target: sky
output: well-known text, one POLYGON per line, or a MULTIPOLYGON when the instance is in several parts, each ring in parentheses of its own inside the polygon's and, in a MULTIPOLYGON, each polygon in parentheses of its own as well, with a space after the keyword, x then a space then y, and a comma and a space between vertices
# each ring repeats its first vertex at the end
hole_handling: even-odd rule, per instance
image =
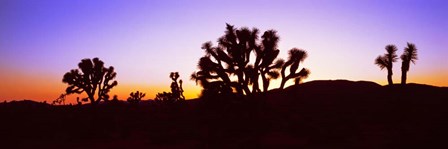
MULTIPOLYGON (((67 84, 62 83, 62 78, 65 73, 76 68, 81 59, 98 57, 105 62, 105 66, 114 66, 117 73, 118 86, 112 89, 110 95, 118 95, 118 99, 126 99, 130 92, 137 91, 146 92, 148 100, 154 98, 156 93, 170 90, 169 72, 180 72, 180 79, 184 79, 185 98, 196 98, 200 93, 201 87, 190 80, 190 75, 197 70, 197 62, 204 54, 201 45, 205 42, 210 41, 217 45, 217 39, 223 35, 226 23, 240 27, 256 27, 262 32, 271 29, 275 29, 280 37, 279 45, 280 53, 279 58, 287 59, 287 51, 295 47, 306 50, 309 57, 300 65, 311 70, 310 77, 303 81, 345 79, 354 81, 363 80, 372 81, 383 85, 387 83, 387 72, 374 65, 374 58, 385 53, 384 47, 389 44, 394 44, 398 47, 397 55, 402 54, 407 42, 415 43, 418 50, 418 59, 415 65, 411 65, 408 75, 408 82, 427 84, 437 86, 448 86, 448 2, 443 0, 258 0, 181 0, 177 1, 167 0, 40 0, 1 0, 0 5, 0 101, 29 99, 50 102, 66 91, 67 84)), ((401 59, 394 64, 394 83, 400 82, 401 70, 401 59)), ((71 103, 77 97, 86 97, 82 95, 71 95, 67 98, 71 103)), ((275 88, 280 85, 276 80, 270 87, 275 88)))

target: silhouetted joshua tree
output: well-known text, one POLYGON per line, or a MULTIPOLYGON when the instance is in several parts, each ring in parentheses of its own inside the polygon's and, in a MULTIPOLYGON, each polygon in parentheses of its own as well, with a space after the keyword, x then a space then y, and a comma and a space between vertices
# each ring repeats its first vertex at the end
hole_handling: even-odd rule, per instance
POLYGON ((145 97, 146 94, 138 91, 134 92, 136 93, 132 92, 130 93, 130 97, 128 97, 127 101, 132 104, 138 104, 141 100, 144 96, 145 97))
POLYGON ((178 72, 171 72, 169 77, 172 79, 172 82, 170 86, 171 90, 171 92, 167 92, 159 93, 156 95, 155 101, 159 102, 168 103, 172 103, 185 100, 185 98, 183 94, 184 91, 182 87, 182 80, 177 81, 179 77, 180 76, 178 72))
POLYGON ((178 84, 179 73, 177 72, 171 72, 170 75, 171 80, 172 78, 172 82, 170 86, 171 90, 172 95, 173 93, 174 98, 176 98, 178 100, 185 100, 185 98, 183 94, 184 91, 183 90, 182 85, 183 81, 181 80, 180 79, 178 84))
POLYGON ((412 43, 407 43, 407 47, 404 49, 404 53, 402 54, 400 58, 402 59, 402 68, 401 66, 402 73, 401 84, 405 85, 406 83, 407 77, 407 73, 409 70, 410 66, 410 62, 413 62, 411 63, 415 64, 415 62, 418 58, 417 57, 417 50, 416 46, 412 43))
POLYGON ((397 57, 396 53, 397 49, 395 45, 390 44, 385 47, 387 53, 382 56, 381 55, 376 58, 375 60, 375 64, 379 66, 381 70, 385 68, 387 69, 388 73, 387 78, 389 86, 393 84, 392 76, 393 74, 392 67, 393 69, 393 62, 396 62, 397 58, 397 57))
POLYGON ((298 69, 301 61, 302 63, 307 56, 307 55, 306 51, 300 49, 294 48, 289 51, 289 57, 288 59, 282 67, 281 73, 282 79, 280 87, 280 89, 283 89, 286 82, 290 79, 295 79, 295 84, 299 84, 300 83, 302 79, 307 78, 310 73, 309 69, 303 68, 298 72, 296 72, 298 69), (288 66, 289 68, 289 73, 290 74, 286 75, 286 70, 288 66))
POLYGON ((205 56, 200 59, 198 65, 199 71, 192 74, 191 78, 199 83, 204 89, 203 94, 213 93, 214 94, 224 94, 233 93, 234 90, 240 95, 247 95, 253 92, 260 92, 258 81, 258 78, 261 73, 263 83, 263 88, 265 92, 269 85, 270 78, 276 78, 278 71, 276 71, 282 61, 280 61, 276 64, 272 65, 278 55, 279 51, 277 48, 278 37, 275 30, 266 31, 262 36, 263 40, 261 44, 258 41, 258 36, 259 30, 255 28, 251 30, 244 27, 236 30, 232 25, 226 24, 226 28, 225 35, 218 39, 218 46, 214 47, 211 42, 204 43, 202 47, 205 51, 205 56), (256 58, 253 64, 249 63, 251 59, 251 52, 255 52, 256 58), (252 91, 249 89, 249 85, 252 85, 252 91), (235 80, 234 78, 230 76, 235 76, 235 80))
POLYGON ((111 66, 108 68, 104 67, 104 63, 97 58, 91 59, 83 59, 78 65, 79 69, 73 69, 65 74, 62 81, 69 85, 66 90, 67 95, 75 93, 79 94, 83 92, 87 93, 87 98, 93 105, 98 104, 102 100, 107 101, 109 98, 108 92, 117 85, 117 81, 114 80, 116 76, 116 72, 114 72, 114 68, 111 66))

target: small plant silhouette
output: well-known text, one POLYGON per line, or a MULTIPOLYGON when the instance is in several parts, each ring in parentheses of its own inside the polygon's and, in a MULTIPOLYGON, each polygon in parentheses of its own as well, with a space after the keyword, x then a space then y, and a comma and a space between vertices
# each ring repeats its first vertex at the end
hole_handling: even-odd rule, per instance
POLYGON ((82 105, 82 102, 88 102, 88 100, 89 99, 85 98, 81 100, 80 99, 78 96, 76 100, 77 102, 78 107, 79 106, 82 105))
MULTIPOLYGON (((127 101, 132 104, 138 104, 141 100, 144 96, 145 97, 146 94, 138 91, 134 92, 136 93, 132 92, 130 93, 130 97, 128 97, 127 101)), ((114 100, 116 97, 117 96, 114 96, 114 100)), ((116 100, 118 100, 117 98, 116 100)))
POLYGON ((398 60, 396 53, 397 49, 395 45, 389 44, 391 45, 387 45, 385 48, 387 52, 386 54, 378 56, 375 60, 375 64, 379 66, 381 70, 385 68, 387 69, 388 73, 387 78, 389 86, 393 84, 392 76, 393 74, 392 67, 393 69, 393 62, 396 62, 397 58, 398 60))
POLYGON ((118 96, 116 95, 114 95, 112 100, 110 101, 116 103, 118 102, 118 96))
POLYGON ((65 105, 65 100, 66 94, 60 94, 60 96, 56 99, 53 101, 52 100, 52 105, 56 105, 57 104, 61 105, 65 105))
POLYGON ((163 103, 167 104, 168 103, 172 103, 176 102, 176 98, 174 97, 172 93, 168 92, 162 92, 164 93, 160 93, 156 94, 155 101, 159 103, 163 103))
POLYGON ((401 84, 404 85, 406 84, 407 78, 407 73, 409 70, 410 66, 410 62, 413 62, 411 63, 415 64, 415 61, 418 59, 417 54, 417 50, 416 46, 412 43, 409 43, 408 41, 407 46, 404 50, 404 52, 401 56, 400 58, 402 59, 402 68, 401 66, 402 73, 401 84))
POLYGON ((84 91, 88 96, 86 99, 90 100, 90 103, 94 105, 99 103, 101 100, 108 101, 109 97, 108 92, 119 83, 114 80, 116 76, 116 72, 114 72, 114 67, 110 66, 109 68, 104 67, 104 62, 95 57, 94 59, 83 59, 78 65, 79 69, 73 69, 69 72, 66 73, 63 77, 63 83, 67 83, 69 85, 66 90, 67 95, 75 93, 80 94, 84 91))
POLYGON ((185 98, 183 94, 184 90, 183 91, 182 85, 183 81, 181 80, 177 81, 180 76, 178 72, 171 72, 169 76, 172 80, 172 82, 170 86, 171 90, 171 92, 167 92, 159 93, 156 95, 155 100, 156 102, 167 103, 172 103, 185 100, 185 98))
POLYGON ((283 89, 286 82, 290 79, 295 79, 295 84, 299 84, 300 83, 302 79, 306 78, 309 76, 310 72, 308 69, 304 68, 302 68, 299 72, 295 72, 298 70, 300 63, 301 62, 307 57, 307 55, 306 51, 300 49, 294 48, 289 51, 289 57, 288 59, 282 67, 281 73, 282 79, 280 87, 280 89, 283 89), (286 75, 286 70, 289 66, 289 73, 290 74, 286 75))

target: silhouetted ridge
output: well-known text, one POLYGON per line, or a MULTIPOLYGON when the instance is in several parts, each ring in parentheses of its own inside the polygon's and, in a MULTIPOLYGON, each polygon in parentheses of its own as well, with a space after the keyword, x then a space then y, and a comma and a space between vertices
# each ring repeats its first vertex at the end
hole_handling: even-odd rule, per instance
POLYGON ((272 145, 266 148, 354 148, 405 148, 447 148, 446 140, 448 132, 446 125, 448 99, 448 88, 420 84, 394 85, 381 86, 373 82, 361 81, 333 80, 321 80, 308 82, 286 88, 245 96, 244 100, 233 100, 229 97, 223 97, 225 102, 211 106, 214 102, 204 102, 200 100, 186 100, 174 106, 166 106, 155 101, 139 101, 136 109, 127 102, 120 101, 116 103, 108 102, 102 102, 95 106, 86 105, 62 105, 54 106, 44 103, 29 101, 21 101, 9 102, 0 104, 0 114, 4 120, 0 124, 1 139, 6 140, 4 146, 15 148, 131 148, 159 148, 163 146, 170 148, 225 148, 237 148, 241 146, 248 148, 257 148, 272 145))
MULTIPOLYGON (((419 88, 423 89, 436 88, 448 88, 446 87, 439 87, 431 85, 424 84, 412 83, 408 83, 406 87, 405 85, 405 88, 419 88)), ((398 87, 398 84, 394 84, 394 86, 398 87)))
POLYGON ((304 83, 299 85, 295 85, 288 88, 286 89, 294 91, 297 90, 296 92, 302 92, 302 94, 306 94, 319 93, 323 94, 332 93, 356 94, 360 94, 369 93, 380 89, 381 85, 378 84, 373 82, 365 81, 358 81, 338 80, 315 80, 317 81, 312 81, 304 83))
POLYGON ((37 102, 32 100, 25 100, 15 101, 16 100, 5 103, 6 105, 22 107, 36 107, 49 106, 49 104, 41 102, 37 102))
POLYGON ((382 86, 374 82, 366 81, 359 81, 341 80, 314 80, 316 81, 311 81, 303 83, 301 86, 324 86, 329 85, 341 87, 352 87, 356 86, 361 87, 378 87, 382 86))

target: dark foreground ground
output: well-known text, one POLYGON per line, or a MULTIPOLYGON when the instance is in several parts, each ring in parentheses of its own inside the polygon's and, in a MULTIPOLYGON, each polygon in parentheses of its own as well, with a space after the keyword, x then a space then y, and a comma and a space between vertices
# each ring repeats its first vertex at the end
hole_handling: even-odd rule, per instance
POLYGON ((256 95, 242 99, 225 99, 215 101, 191 100, 177 105, 165 106, 159 105, 149 102, 145 102, 138 105, 129 105, 125 103, 105 104, 94 107, 89 105, 79 106, 51 106, 46 104, 26 101, 4 103, 0 104, 0 148, 68 148, 91 149, 114 148, 257 148, 295 148, 318 149, 324 148, 335 149, 355 148, 364 149, 407 148, 425 149, 436 148, 448 148, 448 88, 435 87, 416 84, 410 84, 405 87, 401 86, 382 86, 369 82, 331 81, 314 81, 282 90, 276 90, 260 95, 256 95))

